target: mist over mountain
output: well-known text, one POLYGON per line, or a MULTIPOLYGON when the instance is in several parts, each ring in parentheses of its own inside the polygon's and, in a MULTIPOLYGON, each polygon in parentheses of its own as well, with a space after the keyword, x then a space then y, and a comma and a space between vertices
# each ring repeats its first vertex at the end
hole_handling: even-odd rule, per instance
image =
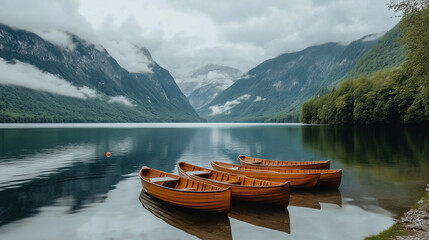
POLYGON ((240 70, 230 67, 220 65, 210 64, 193 71, 186 76, 177 78, 177 83, 183 92, 188 98, 191 105, 197 110, 211 101, 222 91, 226 89, 234 83, 242 74, 240 70))
POLYGON ((356 64, 359 59, 375 45, 383 34, 372 34, 345 45, 334 43, 328 43, 310 47, 298 52, 283 54, 275 58, 265 61, 249 71, 226 90, 218 94, 214 100, 202 108, 198 110, 199 115, 211 121, 266 121, 277 115, 295 113, 298 117, 298 112, 304 102, 314 96, 332 83, 340 79, 356 64))
POLYGON ((0 25, 0 68, 2 72, 0 79, 0 121, 5 122, 125 122, 166 121, 197 121, 201 120, 178 87, 170 73, 155 62, 147 49, 136 47, 136 54, 140 54, 142 61, 132 66, 128 64, 127 69, 132 69, 136 72, 130 72, 124 68, 100 45, 95 45, 73 34, 63 33, 67 38, 64 45, 50 42, 33 33, 11 28, 5 25, 0 25))

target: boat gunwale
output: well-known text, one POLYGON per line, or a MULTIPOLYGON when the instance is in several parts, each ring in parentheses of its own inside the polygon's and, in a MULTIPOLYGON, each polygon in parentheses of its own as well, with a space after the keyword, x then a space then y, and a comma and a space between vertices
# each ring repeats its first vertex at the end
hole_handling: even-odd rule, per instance
POLYGON ((266 167, 275 167, 275 166, 279 167, 283 167, 285 168, 289 166, 293 166, 291 167, 303 165, 306 166, 311 166, 323 164, 330 163, 330 160, 314 161, 302 161, 302 162, 297 164, 283 165, 272 165, 262 164, 250 163, 243 160, 242 161, 242 157, 246 157, 251 158, 263 160, 273 161, 284 162, 301 162, 299 161, 288 161, 276 160, 266 159, 251 157, 243 155, 239 155, 239 161, 241 166, 241 162, 244 162, 243 166, 248 165, 255 166, 255 167, 259 166, 266 167), (312 162, 310 163, 307 162, 312 162))
MULTIPOLYGON (((141 169, 139 173, 140 177, 141 180, 145 181, 145 182, 157 187, 163 188, 168 190, 175 191, 182 193, 190 193, 194 194, 198 193, 198 194, 217 193, 221 193, 227 191, 231 189, 231 187, 225 187, 227 188, 217 186, 215 185, 204 182, 199 181, 194 179, 188 178, 174 174, 170 173, 168 173, 179 177, 180 178, 176 180, 182 179, 194 181, 209 185, 210 186, 218 188, 221 190, 198 191, 182 190, 180 189, 168 187, 162 185, 156 184, 145 179, 143 178, 141 174, 143 169, 145 166, 141 168, 141 169)), ((148 168, 146 167, 146 169, 150 169, 150 171, 153 168, 148 168)), ((158 171, 160 170, 153 169, 154 170, 158 171)))
MULTIPOLYGON (((250 171, 243 170, 239 169, 230 169, 225 167, 218 164, 216 163, 224 163, 211 160, 211 164, 213 164, 221 168, 223 168, 227 169, 231 171, 247 172, 262 173, 267 173, 277 175, 294 175, 298 174, 307 175, 320 175, 323 173, 293 173, 281 172, 277 172, 267 169, 254 169, 250 171), (271 172, 268 172, 269 171, 271 172)), ((250 167, 254 167, 252 166, 245 166, 239 165, 241 167, 245 167, 243 168, 250 167)), ((290 169, 293 170, 308 170, 306 169, 290 169)), ((277 169, 280 170, 288 170, 286 169, 277 169)), ((231 164, 233 165, 237 165, 238 164, 231 164)), ((227 163, 225 164, 229 164, 231 163, 227 163)), ((237 174, 235 175, 239 175, 241 174, 237 174)))
MULTIPOLYGON (((277 185, 267 186, 249 186, 245 185, 231 184, 219 181, 216 181, 216 183, 220 184, 224 184, 230 186, 230 188, 233 187, 253 188, 277 188, 275 187, 281 188, 289 184, 290 186, 290 182, 289 181, 283 182, 279 182, 271 181, 255 178, 244 176, 246 175, 234 174, 232 173, 215 170, 207 169, 208 170, 218 172, 225 174, 229 174, 230 175, 243 177, 245 178, 258 180, 262 181, 266 181, 275 183, 279 183, 277 185)), ((182 171, 185 172, 186 176, 188 176, 191 180, 192 178, 193 177, 200 178, 206 181, 210 182, 215 181, 207 178, 203 178, 195 175, 193 176, 188 175, 184 170, 179 167, 179 161, 178 163, 178 171, 182 171)), ((183 162, 186 164, 189 164, 185 162, 183 162)), ((202 168, 204 167, 199 167, 202 168)))

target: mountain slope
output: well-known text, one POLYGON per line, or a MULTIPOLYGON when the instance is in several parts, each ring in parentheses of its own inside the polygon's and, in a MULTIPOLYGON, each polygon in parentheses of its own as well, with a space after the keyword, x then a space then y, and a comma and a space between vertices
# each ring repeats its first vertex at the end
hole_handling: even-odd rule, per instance
MULTIPOLYGON (((178 87, 169 73, 153 61, 148 66, 152 72, 148 73, 130 73, 119 65, 109 54, 105 49, 87 42, 73 35, 69 35, 71 44, 67 46, 59 46, 51 43, 30 32, 13 29, 4 25, 0 25, 0 67, 3 73, 0 77, 0 122, 126 122, 163 121, 197 121, 201 120, 178 87)), ((145 48, 141 52, 151 58, 149 53, 145 48)))
POLYGON ((249 71, 245 77, 237 81, 230 87, 221 93, 210 103, 198 111, 199 115, 211 121, 266 121, 277 115, 295 112, 301 107, 302 103, 315 95, 318 91, 341 78, 355 65, 359 58, 375 45, 380 38, 370 35, 346 45, 331 43, 310 47, 299 52, 284 54, 264 62, 249 71))
POLYGON ((187 96, 190 103, 195 109, 198 109, 210 102, 217 96, 217 94, 224 90, 230 86, 240 77, 241 73, 239 70, 234 68, 225 66, 211 64, 200 68, 194 71, 185 77, 177 78, 177 82, 182 91, 187 96))
POLYGON ((359 60, 355 66, 345 75, 343 79, 356 78, 364 74, 369 75, 377 71, 385 68, 389 68, 396 67, 400 65, 404 62, 405 58, 405 48, 400 42, 403 36, 403 32, 400 30, 399 25, 397 25, 386 33, 378 42, 374 47, 363 56, 359 60))
POLYGON ((342 82, 337 89, 321 97, 316 97, 303 104, 300 121, 306 123, 344 124, 351 125, 402 124, 429 125, 429 55, 427 49, 429 49, 429 31, 429 8, 428 4, 419 7, 405 4, 398 9, 404 8, 408 10, 403 10, 404 16, 399 24, 402 33, 394 28, 386 38, 371 52, 366 56, 352 76, 361 76, 357 78, 350 78, 342 82), (404 61, 398 68, 394 66, 400 64, 404 58, 403 52, 405 48, 406 57, 404 61), (406 48, 397 45, 400 37, 406 48), (383 69, 373 73, 369 74, 377 69, 383 69), (391 68, 384 69, 390 65, 391 68))

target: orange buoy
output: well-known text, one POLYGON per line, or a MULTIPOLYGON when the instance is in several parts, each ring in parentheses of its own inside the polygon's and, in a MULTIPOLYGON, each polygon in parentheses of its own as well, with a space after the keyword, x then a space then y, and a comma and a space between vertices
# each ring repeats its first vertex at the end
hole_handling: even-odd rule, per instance
POLYGON ((107 156, 109 158, 111 155, 110 151, 109 153, 108 151, 106 154, 106 158, 107 156))

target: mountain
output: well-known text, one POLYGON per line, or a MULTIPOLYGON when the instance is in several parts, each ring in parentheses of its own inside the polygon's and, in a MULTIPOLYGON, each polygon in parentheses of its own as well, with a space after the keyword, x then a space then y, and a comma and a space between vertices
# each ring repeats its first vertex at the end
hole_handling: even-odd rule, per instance
POLYGON ((185 77, 175 78, 177 79, 177 83, 185 95, 187 96, 190 103, 195 109, 198 109, 210 102, 216 97, 218 93, 224 90, 230 86, 240 77, 242 73, 237 69, 230 67, 218 65, 210 64, 193 71, 185 77))
POLYGON ((360 125, 381 125, 385 124, 400 125, 404 124, 419 125, 429 125, 429 55, 427 50, 429 46, 429 35, 426 30, 429 26, 429 8, 426 6, 420 9, 414 9, 409 16, 402 17, 399 27, 394 28, 369 52, 365 55, 346 77, 351 77, 341 83, 339 87, 320 97, 316 97, 303 104, 300 119, 302 123, 310 123, 360 125), (405 46, 399 46, 400 42, 405 46))
POLYGON ((337 43, 328 43, 310 47, 298 52, 284 54, 264 62, 252 69, 248 73, 223 92, 219 93, 215 99, 197 112, 210 121, 272 121, 278 115, 295 114, 297 119, 302 103, 309 99, 334 82, 340 79, 355 65, 358 60, 378 42, 381 34, 372 34, 355 41, 345 46, 337 43))
POLYGON ((148 65, 149 72, 132 73, 121 67, 115 59, 101 46, 92 44, 72 34, 67 34, 70 44, 62 46, 47 41, 35 34, 30 32, 14 29, 4 25, 0 25, 0 69, 2 73, 0 77, 0 122, 136 122, 159 121, 202 121, 176 84, 169 72, 160 66, 152 59, 148 50, 143 48, 139 52, 147 57, 150 61, 148 65))
POLYGON ((401 44, 401 40, 403 36, 403 31, 400 30, 399 25, 397 25, 386 33, 378 42, 374 47, 363 56, 359 60, 356 64, 342 79, 356 78, 362 75, 369 75, 377 71, 382 69, 396 67, 402 64, 405 60, 405 56, 406 52, 405 47, 401 44))

